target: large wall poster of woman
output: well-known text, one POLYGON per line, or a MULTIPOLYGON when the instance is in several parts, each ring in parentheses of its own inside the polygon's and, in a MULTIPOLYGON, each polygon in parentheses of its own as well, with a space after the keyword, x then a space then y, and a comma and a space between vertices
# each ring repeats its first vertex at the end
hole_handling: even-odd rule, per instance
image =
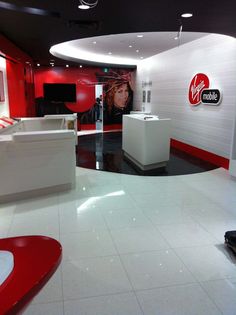
POLYGON ((122 124, 122 116, 125 114, 129 114, 132 109, 133 105, 133 72, 126 72, 126 74, 124 70, 120 73, 115 72, 111 77, 104 85, 104 125, 113 124, 122 124))

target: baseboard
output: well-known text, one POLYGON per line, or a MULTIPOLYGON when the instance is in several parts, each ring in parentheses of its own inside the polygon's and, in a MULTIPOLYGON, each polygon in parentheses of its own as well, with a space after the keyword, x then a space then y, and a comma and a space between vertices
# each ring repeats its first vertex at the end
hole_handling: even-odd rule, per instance
POLYGON ((118 130, 122 130, 122 124, 113 124, 109 125, 104 125, 103 127, 103 131, 107 131, 118 130))
POLYGON ((229 159, 226 158, 215 154, 210 152, 196 147, 182 142, 174 139, 171 139, 171 147, 181 150, 189 154, 197 157, 203 159, 201 160, 207 161, 213 164, 226 169, 229 169, 229 159))
POLYGON ((26 191, 0 196, 0 204, 3 203, 25 199, 29 199, 34 198, 39 196, 48 195, 73 189, 75 187, 74 183, 67 183, 69 184, 64 184, 47 187, 43 188, 26 191))

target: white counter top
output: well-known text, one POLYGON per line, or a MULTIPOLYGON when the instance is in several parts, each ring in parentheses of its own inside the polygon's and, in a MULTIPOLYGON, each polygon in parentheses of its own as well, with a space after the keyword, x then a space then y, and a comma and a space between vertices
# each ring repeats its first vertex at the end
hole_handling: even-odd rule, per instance
POLYGON ((125 116, 129 116, 131 118, 140 120, 145 121, 151 121, 160 120, 158 116, 156 115, 139 114, 138 114, 132 114, 128 115, 123 115, 125 116))
POLYGON ((12 135, 0 135, 0 144, 3 143, 9 142, 13 140, 12 137, 12 135))
POLYGON ((141 111, 135 110, 137 111, 133 110, 135 111, 131 111, 130 114, 140 114, 151 115, 151 112, 145 111, 141 111))
POLYGON ((12 135, 13 141, 23 142, 36 141, 45 141, 60 139, 74 138, 75 134, 73 130, 50 130, 46 131, 41 131, 21 132, 17 132, 12 135))

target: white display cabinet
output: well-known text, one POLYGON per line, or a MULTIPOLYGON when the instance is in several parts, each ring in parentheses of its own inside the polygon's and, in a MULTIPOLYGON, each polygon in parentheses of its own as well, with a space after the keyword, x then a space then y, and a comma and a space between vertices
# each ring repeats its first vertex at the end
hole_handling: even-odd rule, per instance
POLYGON ((135 164, 139 168, 143 171, 149 170, 165 166, 169 160, 170 148, 170 139, 171 119, 168 118, 159 120, 157 116, 151 115, 131 114, 133 115, 123 115, 122 149, 124 150, 124 154, 126 158, 135 164))
POLYGON ((0 203, 47 193, 51 193, 70 189, 75 187, 75 174, 76 166, 75 145, 77 140, 76 125, 76 115, 55 115, 39 118, 23 118, 18 122, 13 125, 0 130, 0 172, 2 181, 0 187, 0 203))

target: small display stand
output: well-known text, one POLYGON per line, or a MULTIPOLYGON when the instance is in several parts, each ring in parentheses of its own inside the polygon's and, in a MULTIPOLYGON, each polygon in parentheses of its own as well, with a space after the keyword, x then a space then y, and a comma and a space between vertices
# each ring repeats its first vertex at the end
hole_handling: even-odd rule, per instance
POLYGON ((161 167, 166 166, 168 159, 169 161, 170 143, 170 136, 171 120, 168 118, 164 119, 160 119, 156 116, 152 115, 130 114, 132 115, 123 115, 123 117, 122 150, 123 148, 125 157, 133 163, 140 169, 144 171, 155 169, 161 167))

